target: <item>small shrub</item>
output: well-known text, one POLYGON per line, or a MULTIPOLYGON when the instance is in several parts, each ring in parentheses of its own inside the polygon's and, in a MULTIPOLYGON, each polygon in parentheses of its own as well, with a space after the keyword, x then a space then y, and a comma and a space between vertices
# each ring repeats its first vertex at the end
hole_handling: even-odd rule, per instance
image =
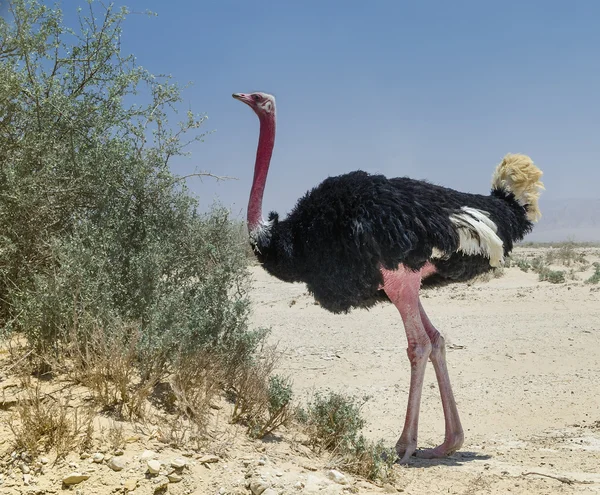
POLYGON ((352 444, 365 424, 364 419, 360 416, 360 411, 366 400, 359 402, 356 398, 333 392, 326 394, 317 392, 307 407, 307 411, 300 411, 298 415, 306 425, 308 434, 313 447, 334 451, 352 444))
POLYGON ((313 448, 322 449, 332 452, 332 463, 336 466, 369 479, 390 480, 393 476, 393 466, 397 459, 396 451, 392 448, 386 448, 381 440, 375 443, 366 439, 360 432, 366 423, 359 413, 367 398, 360 401, 353 397, 349 397, 335 392, 329 392, 328 394, 316 393, 305 409, 297 409, 296 418, 305 428, 313 448))
POLYGON ((545 267, 538 271, 540 281, 547 281, 554 284, 565 283, 565 271, 557 271, 551 270, 545 267))
POLYGON ((373 442, 367 439, 361 434, 349 447, 342 457, 337 460, 336 465, 343 469, 363 477, 370 480, 390 480, 393 476, 393 467, 398 459, 395 449, 390 447, 385 447, 383 441, 373 442))
POLYGON ((280 356, 274 348, 267 348, 254 359, 248 361, 240 367, 229 388, 234 401, 234 408, 231 418, 232 422, 243 423, 247 425, 249 434, 256 438, 262 438, 273 431, 278 427, 286 424, 291 416, 292 387, 289 379, 278 375, 273 375, 273 371, 280 356))
POLYGON ((592 284, 598 284, 600 281, 600 263, 596 261, 593 265, 594 269, 595 269, 594 274, 585 281, 585 283, 592 284))
POLYGON ((55 451, 58 459, 62 458, 75 448, 88 445, 93 434, 92 412, 83 408, 77 408, 69 407, 69 398, 57 399, 41 392, 39 386, 35 387, 26 387, 23 394, 18 403, 15 415, 9 419, 9 427, 15 439, 15 448, 24 451, 34 457, 44 452, 55 451))

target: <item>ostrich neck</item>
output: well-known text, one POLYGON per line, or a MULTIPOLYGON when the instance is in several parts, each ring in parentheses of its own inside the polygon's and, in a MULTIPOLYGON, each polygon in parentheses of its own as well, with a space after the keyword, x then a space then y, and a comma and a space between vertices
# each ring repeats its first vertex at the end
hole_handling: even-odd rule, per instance
POLYGON ((275 130, 276 126, 274 112, 260 117, 260 132, 257 150, 253 181, 248 205, 247 218, 249 231, 252 232, 259 228, 262 222, 262 207, 263 195, 275 140, 275 130))

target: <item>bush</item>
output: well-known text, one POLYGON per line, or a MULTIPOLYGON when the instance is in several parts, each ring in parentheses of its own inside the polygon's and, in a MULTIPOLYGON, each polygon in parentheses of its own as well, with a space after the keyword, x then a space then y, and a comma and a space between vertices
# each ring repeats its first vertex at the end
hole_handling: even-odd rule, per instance
POLYGON ((585 283, 592 284, 596 284, 600 282, 600 263, 594 261, 593 266, 595 270, 591 277, 586 280, 585 283))
POLYGON ((540 281, 547 281, 554 284, 563 283, 565 282, 565 271, 557 271, 551 270, 545 267, 538 271, 540 281))
POLYGON ((299 411, 299 418, 306 424, 313 447, 317 447, 332 451, 351 444, 365 424, 364 420, 360 415, 360 410, 366 401, 366 397, 361 403, 355 398, 332 392, 325 394, 317 392, 307 406, 307 411, 299 411))
POLYGON ((80 13, 80 29, 73 31, 63 26, 61 9, 48 7, 35 0, 12 0, 9 5, 16 22, 12 24, 0 18, 0 261, 0 325, 4 333, 23 334, 35 354, 47 364, 65 366, 76 379, 90 386, 99 402, 126 415, 142 415, 142 402, 157 382, 189 372, 180 368, 185 361, 206 352, 219 356, 226 376, 234 376, 251 358, 267 333, 263 330, 249 331, 247 243, 240 240, 240 223, 232 222, 227 211, 217 205, 202 215, 183 178, 170 173, 170 159, 184 154, 187 143, 204 139, 199 130, 206 118, 188 112, 176 127, 168 123, 181 101, 181 89, 165 77, 156 77, 135 64, 134 58, 120 52, 121 25, 129 12, 90 1, 88 13, 80 13))
POLYGON ((313 448, 322 449, 332 452, 334 465, 369 479, 389 480, 393 475, 392 467, 398 458, 393 448, 386 448, 381 441, 376 443, 368 440, 359 432, 366 423, 359 413, 367 398, 360 401, 355 398, 332 392, 325 394, 317 392, 305 409, 298 409, 296 416, 299 422, 304 425, 311 444, 313 448))

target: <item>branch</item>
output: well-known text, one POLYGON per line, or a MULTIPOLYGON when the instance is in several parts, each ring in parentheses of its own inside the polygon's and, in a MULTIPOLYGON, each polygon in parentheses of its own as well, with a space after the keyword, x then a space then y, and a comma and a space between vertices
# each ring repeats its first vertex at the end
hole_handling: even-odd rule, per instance
POLYGON ((582 481, 571 479, 566 477, 558 476, 551 475, 539 472, 526 472, 521 474, 523 476, 532 475, 536 475, 553 479, 569 485, 574 484, 593 484, 593 481, 582 481))
POLYGON ((172 183, 176 183, 191 177, 210 177, 216 179, 217 181, 232 180, 240 180, 236 177, 224 176, 219 176, 211 173, 205 172, 200 172, 198 173, 194 173, 183 176, 177 177, 172 183))

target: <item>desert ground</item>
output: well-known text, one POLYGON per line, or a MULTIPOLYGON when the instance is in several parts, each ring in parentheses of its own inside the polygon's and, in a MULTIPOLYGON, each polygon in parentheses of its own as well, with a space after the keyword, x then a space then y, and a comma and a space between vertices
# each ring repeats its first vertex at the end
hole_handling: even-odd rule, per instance
MULTIPOLYGON (((408 466, 397 466, 394 484, 376 485, 347 474, 344 485, 328 479, 330 460, 307 449, 292 429, 284 429, 266 441, 252 441, 225 421, 226 413, 216 409, 214 422, 223 426, 211 449, 202 452, 168 447, 151 427, 123 425, 128 442, 119 456, 125 461, 122 471, 111 470, 107 462, 113 453, 98 445, 98 452, 73 453, 60 463, 20 460, 13 450, 9 422, 13 403, 6 398, 18 388, 5 369, 0 379, 5 406, 0 408, 0 492, 6 495, 60 493, 65 489, 82 494, 155 493, 159 485, 173 494, 313 493, 502 494, 547 494, 600 493, 600 284, 585 284, 593 271, 591 265, 555 266, 569 273, 564 283, 539 282, 537 274, 512 265, 499 278, 430 289, 422 292, 424 308, 446 339, 449 369, 465 433, 465 443, 460 451, 441 461, 413 459, 408 466), (89 475, 89 479, 70 486, 61 483, 71 470, 89 475), (162 462, 161 472, 153 478, 144 472, 150 456, 162 462), (185 460, 186 467, 175 472, 170 464, 176 457, 185 460), (105 460, 94 464, 91 455, 104 452, 105 460)), ((252 325, 271 327, 270 339, 283 352, 278 371, 292 378, 296 399, 300 403, 316 390, 331 389, 360 397, 369 396, 362 413, 367 421, 366 435, 375 440, 383 438, 388 445, 394 446, 403 424, 409 380, 409 369, 404 332, 396 308, 386 303, 369 310, 357 310, 345 315, 332 315, 316 305, 302 284, 283 284, 255 265, 252 325)), ((422 399, 419 441, 421 447, 435 446, 443 440, 443 416, 433 369, 429 365, 422 399)), ((526 259, 545 255, 548 249, 518 247, 514 256, 526 259)), ((600 261, 600 248, 581 248, 588 262, 600 261)))

